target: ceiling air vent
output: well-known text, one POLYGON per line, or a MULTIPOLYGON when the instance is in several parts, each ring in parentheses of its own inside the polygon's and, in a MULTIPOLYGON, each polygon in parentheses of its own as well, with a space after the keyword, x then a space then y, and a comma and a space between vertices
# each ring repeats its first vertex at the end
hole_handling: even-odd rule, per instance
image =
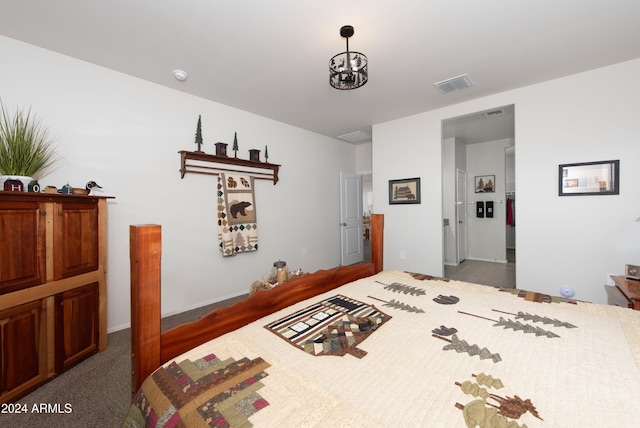
POLYGON ((472 82, 467 74, 462 75, 434 83, 434 87, 435 86, 443 93, 448 93, 457 90, 467 88, 473 86, 472 82))
POLYGON ((361 131, 357 131, 339 136, 336 138, 352 143, 357 143, 371 140, 371 135, 361 131))

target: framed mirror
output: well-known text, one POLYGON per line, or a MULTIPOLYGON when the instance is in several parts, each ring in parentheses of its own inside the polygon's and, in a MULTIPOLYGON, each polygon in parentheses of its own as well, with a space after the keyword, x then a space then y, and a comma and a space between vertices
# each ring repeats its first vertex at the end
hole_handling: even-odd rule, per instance
POLYGON ((619 194, 619 160, 578 163, 559 165, 559 196, 594 195, 615 195, 619 194))

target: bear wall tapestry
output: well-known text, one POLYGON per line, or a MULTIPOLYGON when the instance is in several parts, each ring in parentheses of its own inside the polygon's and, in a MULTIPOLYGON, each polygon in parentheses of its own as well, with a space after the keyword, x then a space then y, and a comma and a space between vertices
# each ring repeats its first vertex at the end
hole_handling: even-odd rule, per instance
POLYGON ((218 241, 223 256, 231 256, 238 253, 256 251, 258 247, 257 224, 254 191, 254 178, 250 176, 220 173, 218 179, 217 199, 218 213, 218 241))

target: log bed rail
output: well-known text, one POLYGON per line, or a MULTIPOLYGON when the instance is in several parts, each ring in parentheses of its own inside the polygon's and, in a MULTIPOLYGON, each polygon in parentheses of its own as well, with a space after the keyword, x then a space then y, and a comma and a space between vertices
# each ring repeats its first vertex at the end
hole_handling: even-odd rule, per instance
POLYGON ((261 291, 246 299, 229 306, 214 310, 196 321, 178 326, 163 333, 161 329, 161 260, 162 246, 160 225, 130 225, 131 316, 131 390, 134 395, 146 377, 167 361, 193 348, 214 338, 248 324, 264 316, 306 299, 361 278, 372 275, 383 270, 383 238, 384 218, 382 214, 373 214, 371 220, 371 230, 372 262, 340 267, 328 270, 322 270, 293 279, 268 291, 261 291))

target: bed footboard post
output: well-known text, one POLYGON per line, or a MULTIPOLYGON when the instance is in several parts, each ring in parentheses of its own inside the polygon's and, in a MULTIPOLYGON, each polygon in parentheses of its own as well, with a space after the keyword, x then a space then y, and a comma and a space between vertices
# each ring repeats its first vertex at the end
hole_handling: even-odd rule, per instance
POLYGON ((384 214, 371 214, 371 240, 372 262, 375 268, 375 273, 381 272, 383 269, 383 243, 384 221, 384 214))
POLYGON ((160 265, 161 257, 161 225, 130 225, 130 255, 131 289, 131 384, 132 397, 136 392, 144 379, 160 366, 161 314, 161 295, 160 288, 161 269, 160 265))

